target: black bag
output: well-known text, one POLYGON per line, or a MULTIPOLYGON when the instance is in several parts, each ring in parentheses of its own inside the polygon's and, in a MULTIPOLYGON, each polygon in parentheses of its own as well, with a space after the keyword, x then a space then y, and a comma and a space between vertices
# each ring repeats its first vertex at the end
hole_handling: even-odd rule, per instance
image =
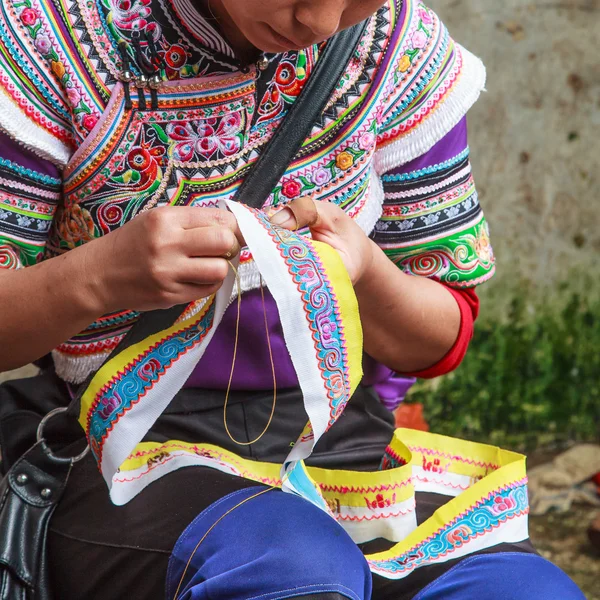
MULTIPOLYGON (((60 413, 76 414, 80 397, 92 378, 82 385, 80 392, 70 408, 62 406, 49 411, 48 403, 63 404, 66 390, 56 391, 56 376, 50 371, 40 377, 9 384, 17 401, 8 401, 0 408, 0 447, 3 453, 3 468, 6 473, 0 484, 0 600, 52 600, 53 596, 49 582, 46 552, 48 524, 65 488, 72 465, 86 454, 89 448, 77 457, 62 457, 51 450, 45 438, 45 426, 50 419, 60 413), (56 398, 40 397, 46 387, 56 398), (44 387, 43 376, 52 382, 44 387)), ((252 207, 260 208, 298 152, 343 74, 365 28, 366 21, 334 36, 327 44, 313 74, 257 162, 236 193, 236 199, 252 207)), ((118 353, 135 341, 172 324, 186 307, 176 306, 167 310, 151 311, 143 315, 112 353, 118 353)), ((0 401, 8 390, 0 390, 0 401)))

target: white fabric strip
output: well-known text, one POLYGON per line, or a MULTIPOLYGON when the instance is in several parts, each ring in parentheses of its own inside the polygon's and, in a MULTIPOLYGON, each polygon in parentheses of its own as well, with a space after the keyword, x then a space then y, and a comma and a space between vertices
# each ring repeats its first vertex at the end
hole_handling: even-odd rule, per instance
MULTIPOLYGON (((494 546, 500 543, 514 543, 528 539, 528 515, 524 514, 505 521, 491 531, 479 536, 472 538, 468 541, 461 544, 452 546, 452 551, 438 557, 429 559, 426 565, 442 563, 471 554, 471 553, 494 546)), ((395 573, 378 568, 377 564, 369 561, 371 572, 378 573, 389 579, 401 579, 411 574, 415 570, 408 570, 395 573)), ((450 532, 444 535, 451 535, 450 532)))
POLYGON ((394 542, 400 542, 416 529, 417 525, 414 496, 386 508, 374 510, 364 507, 352 507, 342 506, 339 514, 335 516, 340 524, 357 544, 367 542, 378 538, 382 538, 394 542))
POLYGON ((170 450, 168 459, 164 461, 151 466, 145 465, 134 470, 120 472, 115 474, 111 483, 111 492, 110 496, 113 503, 117 505, 124 505, 140 493, 148 485, 166 475, 181 468, 192 466, 203 466, 213 468, 225 473, 237 476, 244 476, 231 465, 224 462, 219 462, 212 458, 191 454, 185 450, 177 451, 170 450))
POLYGON ((327 429, 330 416, 329 404, 322 374, 320 370, 311 331, 308 322, 301 293, 289 272, 288 267, 268 232, 258 222, 250 210, 241 204, 231 201, 225 201, 236 217, 259 270, 277 305, 285 341, 294 367, 303 396, 304 405, 314 434, 310 439, 299 439, 286 459, 282 468, 283 489, 300 495, 328 512, 327 506, 320 493, 312 483, 300 461, 310 456, 316 442, 327 429))
MULTIPOLYGON (((181 356, 172 365, 160 379, 160 383, 149 390, 141 402, 134 404, 124 417, 118 420, 104 442, 102 457, 101 470, 107 484, 111 487, 113 476, 154 423, 163 412, 191 374, 210 342, 218 326, 227 307, 235 277, 234 273, 230 271, 216 296, 216 302, 213 326, 202 342, 181 356)), ((117 504, 116 498, 111 494, 111 499, 117 504)))
POLYGON ((412 472, 415 491, 436 493, 454 497, 458 495, 473 485, 475 482, 473 478, 467 475, 463 475, 450 472, 437 473, 432 471, 427 471, 420 466, 413 466, 412 472))
POLYGON ((324 433, 327 427, 329 416, 329 411, 323 379, 318 366, 314 343, 308 324, 301 293, 289 273, 287 265, 267 231, 259 224, 250 210, 243 205, 232 201, 226 201, 227 205, 236 217, 259 270, 267 286, 277 305, 286 344, 303 394, 305 407, 313 428, 316 440, 324 433), (324 405, 328 410, 323 410, 324 405))

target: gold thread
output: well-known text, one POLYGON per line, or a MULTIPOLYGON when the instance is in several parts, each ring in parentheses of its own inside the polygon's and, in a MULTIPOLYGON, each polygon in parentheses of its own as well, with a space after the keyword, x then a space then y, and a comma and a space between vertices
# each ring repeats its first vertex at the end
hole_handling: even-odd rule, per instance
POLYGON ((229 260, 228 262, 235 274, 237 289, 237 311, 234 346, 232 363, 225 398, 223 413, 223 421, 226 432, 231 441, 241 446, 248 446, 257 442, 264 436, 271 424, 275 412, 277 397, 277 386, 275 368, 269 332, 262 277, 260 279, 260 287, 266 336, 273 379, 273 400, 270 415, 267 424, 261 433, 253 440, 246 442, 242 442, 234 438, 229 429, 227 422, 227 409, 231 386, 236 362, 239 337, 239 332, 241 301, 241 288, 238 270, 229 260))
MULTIPOLYGON (((231 434, 227 424, 227 406, 234 372, 238 346, 241 302, 241 289, 239 272, 229 260, 228 262, 235 274, 237 289, 237 311, 234 347, 232 363, 225 399, 223 418, 226 431, 230 439, 236 444, 246 446, 253 444, 260 440, 267 431, 272 421, 276 405, 277 394, 276 375, 269 332, 267 315, 262 276, 260 278, 260 287, 266 336, 273 379, 274 390, 272 407, 268 422, 260 435, 250 442, 238 442, 231 434)), ((272 486, 241 501, 228 510, 215 521, 205 533, 195 546, 185 566, 174 595, 173 600, 177 600, 178 595, 192 560, 201 545, 208 535, 223 519, 245 503, 261 495, 278 488, 278 486, 272 486)), ((289 475, 285 473, 281 485, 285 483, 289 475)))
POLYGON ((241 506, 245 503, 265 493, 276 489, 276 487, 272 486, 249 497, 240 502, 227 511, 218 519, 211 526, 197 543, 188 560, 180 579, 174 595, 173 600, 176 600, 192 560, 201 544, 218 523, 237 508, 241 506))

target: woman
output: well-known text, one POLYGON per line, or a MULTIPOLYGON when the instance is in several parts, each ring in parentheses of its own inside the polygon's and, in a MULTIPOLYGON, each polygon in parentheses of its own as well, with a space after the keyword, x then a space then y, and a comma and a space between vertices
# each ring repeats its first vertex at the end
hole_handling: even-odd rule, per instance
MULTIPOLYGON (((5 407, 33 388, 39 414, 68 403, 78 386, 99 367, 144 312, 192 302, 217 292, 228 274, 230 258, 240 253, 239 286, 243 294, 237 334, 235 307, 226 312, 208 351, 146 439, 211 444, 255 461, 282 462, 306 421, 297 378, 288 356, 273 298, 267 294, 232 213, 217 208, 217 203, 233 194, 310 79, 328 37, 369 17, 353 59, 306 145, 262 207, 283 228, 304 230, 339 251, 356 293, 364 335, 366 377, 339 421, 317 446, 308 464, 337 469, 377 471, 393 432, 392 417, 373 390, 395 384, 392 372, 428 378, 454 370, 465 354, 479 306, 474 288, 494 274, 494 259, 469 166, 465 114, 485 84, 481 62, 453 42, 433 12, 412 0, 211 0, 7 0, 0 10, 0 124, 1 130, 0 293, 3 309, 0 331, 0 370, 15 368, 50 353, 53 359, 37 379, 3 386, 5 407), (260 435, 271 409, 274 374, 280 398, 268 431, 254 444, 239 446, 230 440, 222 419, 225 391, 229 386, 227 420, 232 437, 247 443, 260 435), (237 369, 229 382, 232 352, 239 338, 237 369)), ((255 481, 199 466, 175 470, 121 507, 112 505, 92 457, 76 464, 50 527, 50 561, 56 598, 161 598, 167 585, 167 598, 476 598, 581 598, 571 581, 534 553, 526 538, 426 564, 397 580, 371 575, 362 554, 334 520, 301 498, 257 487, 255 481)), ((417 494, 417 520, 423 521, 448 498, 432 492, 417 494)))

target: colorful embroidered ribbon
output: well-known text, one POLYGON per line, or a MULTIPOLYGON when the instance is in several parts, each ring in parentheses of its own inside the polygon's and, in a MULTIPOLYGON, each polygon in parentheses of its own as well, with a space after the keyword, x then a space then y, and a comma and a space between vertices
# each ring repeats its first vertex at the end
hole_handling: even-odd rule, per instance
MULTIPOLYGON (((372 571, 387 578, 401 579, 420 567, 445 562, 500 543, 514 543, 528 538, 528 503, 524 456, 494 447, 412 430, 398 429, 388 447, 380 470, 375 472, 352 472, 308 467, 307 471, 327 505, 330 513, 358 544, 381 537, 395 543, 388 551, 366 556, 372 571), (449 497, 448 502, 418 527, 415 512, 415 492, 436 492, 449 497)), ((125 496, 135 495, 148 484, 167 473, 185 466, 205 466, 271 486, 282 486, 282 479, 279 465, 250 460, 218 447, 206 444, 194 444, 173 440, 162 444, 149 442, 140 444, 115 477, 113 484, 125 496)))
MULTIPOLYGON (((315 443, 339 417, 362 377, 362 334, 357 303, 349 277, 337 252, 329 246, 272 225, 262 212, 228 200, 227 206, 234 214, 264 280, 277 304, 285 339, 300 385, 309 422, 283 466, 286 489, 300 494, 327 510, 327 505, 301 462, 310 455, 315 443)), ((218 293, 191 306, 173 326, 130 346, 113 357, 98 371, 82 398, 79 420, 86 431, 91 448, 111 492, 111 497, 116 504, 127 502, 132 496, 123 496, 113 485, 113 476, 183 385, 202 356, 220 322, 232 292, 235 277, 230 273, 218 293)))
POLYGON ((236 218, 266 284, 277 304, 286 344, 298 376, 309 423, 282 466, 244 459, 219 447, 174 440, 161 444, 140 441, 182 386, 204 352, 226 308, 235 281, 232 272, 216 295, 191 305, 174 326, 134 344, 109 360, 97 373, 82 398, 80 419, 115 504, 125 504, 153 481, 174 470, 191 465, 206 466, 299 494, 331 514, 348 532, 357 544, 380 537, 396 543, 390 550, 367 556, 372 571, 388 578, 400 579, 422 566, 443 562, 504 542, 516 542, 528 538, 527 519, 528 510, 524 456, 497 448, 409 430, 397 430, 387 449, 379 471, 368 473, 308 468, 303 464, 317 441, 339 417, 361 378, 362 336, 356 299, 349 278, 337 253, 328 246, 273 226, 264 214, 235 203, 227 203, 236 218), (417 528, 415 491, 436 492, 453 498, 417 528))
POLYGON ((285 229, 275 228, 262 212, 249 210, 241 204, 230 202, 229 207, 235 215, 259 270, 277 305, 286 345, 297 375, 309 422, 282 466, 283 490, 296 492, 327 511, 327 505, 302 463, 311 453, 316 442, 339 417, 362 377, 362 333, 357 303, 349 277, 337 252, 326 244, 307 239, 285 229))

